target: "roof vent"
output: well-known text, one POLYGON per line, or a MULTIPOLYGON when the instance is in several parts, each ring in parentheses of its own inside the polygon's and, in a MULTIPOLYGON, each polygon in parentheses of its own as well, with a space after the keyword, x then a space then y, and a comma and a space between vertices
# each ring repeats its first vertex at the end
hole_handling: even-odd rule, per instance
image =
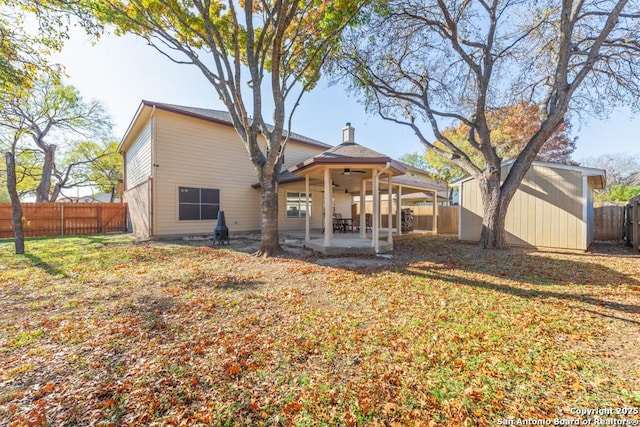
POLYGON ((345 126, 342 131, 342 137, 343 143, 355 143, 355 128, 352 127, 350 122, 347 122, 345 126))

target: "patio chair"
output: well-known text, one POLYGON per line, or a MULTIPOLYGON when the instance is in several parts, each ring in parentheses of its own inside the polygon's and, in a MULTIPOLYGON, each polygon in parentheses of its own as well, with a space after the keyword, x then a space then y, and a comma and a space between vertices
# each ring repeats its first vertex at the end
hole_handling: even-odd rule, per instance
POLYGON ((344 231, 344 224, 342 220, 342 215, 339 213, 334 213, 333 216, 333 231, 344 231))

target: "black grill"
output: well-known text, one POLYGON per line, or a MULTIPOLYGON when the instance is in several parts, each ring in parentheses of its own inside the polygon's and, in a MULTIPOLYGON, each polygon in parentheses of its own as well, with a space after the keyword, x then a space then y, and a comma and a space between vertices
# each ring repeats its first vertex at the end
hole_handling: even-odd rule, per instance
POLYGON ((219 211, 217 218, 217 223, 214 229, 213 244, 214 246, 216 243, 223 244, 230 244, 229 239, 229 230, 226 224, 225 220, 224 211, 219 211))

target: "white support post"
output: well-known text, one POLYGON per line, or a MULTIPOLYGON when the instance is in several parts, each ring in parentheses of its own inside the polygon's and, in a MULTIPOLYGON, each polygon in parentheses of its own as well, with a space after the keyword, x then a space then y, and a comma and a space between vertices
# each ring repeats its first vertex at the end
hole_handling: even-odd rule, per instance
POLYGON ((373 174, 373 182, 372 186, 373 200, 372 230, 372 245, 376 253, 380 252, 379 251, 379 233, 380 211, 379 186, 379 180, 378 171, 374 169, 373 174))
POLYGON ((309 175, 308 172, 305 176, 305 240, 306 242, 310 241, 310 205, 309 201, 310 195, 309 175))
POLYGON ((324 238, 324 246, 331 246, 331 241, 333 229, 333 219, 331 210, 332 192, 332 186, 329 167, 325 167, 324 170, 324 238))
POLYGON ((402 226, 401 211, 402 209, 401 206, 402 188, 399 184, 397 190, 396 211, 396 220, 397 234, 399 237, 402 233, 402 226))
POLYGON ((438 233, 438 203, 437 199, 438 195, 437 196, 437 191, 434 191, 434 210, 433 229, 433 233, 437 235, 438 233))
POLYGON ((388 188, 387 195, 388 199, 387 203, 388 215, 388 235, 387 239, 388 243, 393 243, 393 237, 392 210, 393 205, 392 202, 392 194, 393 196, 392 187, 392 175, 388 173, 388 188))
POLYGON ((362 178, 360 189, 360 206, 359 221, 360 227, 359 234, 360 238, 366 238, 366 180, 362 178))

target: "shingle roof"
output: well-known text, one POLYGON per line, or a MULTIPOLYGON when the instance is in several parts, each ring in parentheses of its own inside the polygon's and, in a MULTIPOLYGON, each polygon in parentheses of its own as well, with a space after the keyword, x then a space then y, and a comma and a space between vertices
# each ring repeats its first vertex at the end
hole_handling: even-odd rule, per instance
MULTIPOLYGON (((303 177, 297 176, 288 171, 284 171, 279 174, 278 179, 278 184, 283 184, 300 181, 302 181, 305 179, 303 177)), ((261 187, 261 184, 259 182, 257 183, 252 184, 252 187, 257 189, 261 187)))
POLYGON ((390 164, 391 168, 399 173, 406 173, 406 168, 391 158, 385 155, 353 142, 344 142, 315 156, 289 168, 289 172, 295 173, 312 166, 322 164, 346 164, 350 163, 361 164, 390 164))
POLYGON ((313 157, 316 158, 370 158, 385 159, 392 160, 389 157, 359 144, 352 142, 345 142, 313 157))
MULTIPOLYGON (((184 106, 172 104, 160 103, 151 101, 143 100, 142 103, 148 106, 154 106, 159 109, 189 116, 228 125, 232 126, 232 122, 230 114, 226 111, 184 106)), ((296 141, 324 148, 332 147, 331 146, 317 140, 295 133, 291 132, 290 139, 296 140, 296 141)), ((273 125, 267 125, 270 130, 273 129, 273 125)))

